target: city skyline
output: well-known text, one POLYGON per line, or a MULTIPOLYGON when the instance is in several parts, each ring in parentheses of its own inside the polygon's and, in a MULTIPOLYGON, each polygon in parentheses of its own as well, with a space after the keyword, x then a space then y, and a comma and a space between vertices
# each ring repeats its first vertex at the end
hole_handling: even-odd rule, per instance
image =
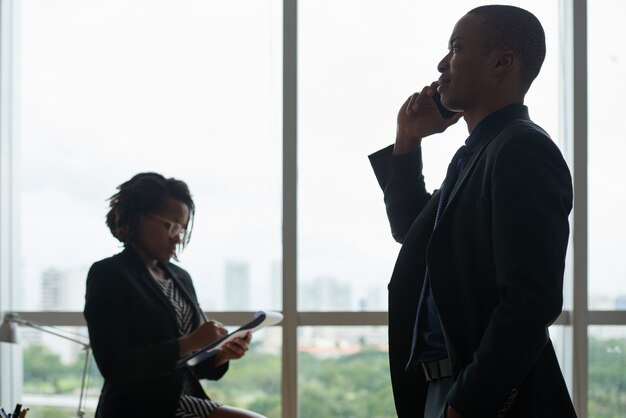
MULTIPOLYGON (((205 311, 254 311, 266 309, 281 310, 279 292, 275 291, 281 289, 282 280, 279 263, 275 260, 270 261, 266 277, 250 276, 250 263, 243 260, 224 260, 221 280, 199 286, 212 287, 219 282, 224 291, 221 305, 213 305, 206 303, 208 299, 199 292, 200 304, 205 311), (235 293, 235 297, 229 300, 227 295, 235 293)), ((365 310, 386 311, 386 287, 369 286, 356 291, 352 282, 331 276, 319 276, 302 280, 298 287, 298 309, 302 311, 361 311, 365 310)), ((33 292, 21 292, 23 300, 19 302, 23 310, 60 311, 81 311, 88 267, 76 267, 63 269, 51 265, 42 271, 38 286, 40 290, 38 299, 33 298, 33 292), (38 300, 36 305, 26 305, 26 297, 31 301, 38 300)), ((626 310, 626 293, 615 293, 610 295, 604 294, 589 294, 590 304, 599 310, 626 310)))
MULTIPOLYGON (((254 311, 266 309, 280 310, 282 301, 274 291, 280 288, 282 278, 276 260, 269 262, 268 275, 257 280, 250 276, 250 263, 242 260, 224 260, 223 273, 219 282, 225 291, 220 304, 209 310, 202 301, 202 293, 198 292, 201 307, 205 310, 244 311, 254 311), (234 298, 227 298, 228 294, 235 294, 234 298)), ((300 310, 345 310, 349 311, 369 309, 379 311, 384 309, 382 290, 372 286, 355 291, 351 282, 330 276, 321 276, 302 281, 298 289, 300 310)), ((63 269, 59 267, 49 266, 42 271, 38 287, 40 290, 37 304, 27 308, 26 310, 61 311, 81 311, 88 267, 78 267, 63 269)), ((33 292, 22 292, 22 297, 34 301, 33 292)), ((23 300, 19 302, 25 307, 27 301, 23 300)), ((191 276, 195 287, 199 286, 191 276)), ((213 286, 217 282, 213 281, 209 286, 213 286)))

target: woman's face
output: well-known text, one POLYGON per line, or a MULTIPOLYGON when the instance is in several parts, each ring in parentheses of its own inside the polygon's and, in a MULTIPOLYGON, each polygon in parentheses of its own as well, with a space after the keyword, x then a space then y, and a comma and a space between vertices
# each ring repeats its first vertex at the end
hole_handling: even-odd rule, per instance
POLYGON ((173 198, 167 196, 163 210, 150 214, 145 214, 140 216, 137 234, 136 249, 151 259, 163 262, 169 261, 176 253, 176 247, 182 240, 189 221, 190 213, 188 206, 184 203, 173 198))

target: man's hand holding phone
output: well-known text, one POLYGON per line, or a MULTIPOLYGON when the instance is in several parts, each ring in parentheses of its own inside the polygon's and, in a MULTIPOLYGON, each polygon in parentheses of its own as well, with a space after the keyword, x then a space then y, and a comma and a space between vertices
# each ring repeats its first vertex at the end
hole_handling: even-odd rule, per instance
POLYGON ((439 110, 433 98, 436 93, 437 82, 434 82, 429 86, 424 87, 420 93, 415 93, 407 99, 399 111, 397 119, 397 134, 393 154, 397 155, 409 153, 418 149, 423 138, 430 135, 443 132, 450 126, 456 123, 461 117, 463 113, 457 113, 446 119, 439 110))

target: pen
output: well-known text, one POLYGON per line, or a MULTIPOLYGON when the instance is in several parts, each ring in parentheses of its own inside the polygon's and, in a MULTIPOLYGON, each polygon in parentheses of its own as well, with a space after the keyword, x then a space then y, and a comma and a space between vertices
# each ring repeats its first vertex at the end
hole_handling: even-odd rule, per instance
POLYGON ((19 418, 25 418, 27 413, 29 410, 29 408, 25 408, 27 409, 22 410, 19 416, 19 418))
POLYGON ((18 403, 16 406, 12 415, 13 418, 18 418, 20 414, 22 405, 18 403))
POLYGON ((0 416, 3 418, 8 418, 8 416, 5 410, 3 409, 5 408, 0 408, 0 416))

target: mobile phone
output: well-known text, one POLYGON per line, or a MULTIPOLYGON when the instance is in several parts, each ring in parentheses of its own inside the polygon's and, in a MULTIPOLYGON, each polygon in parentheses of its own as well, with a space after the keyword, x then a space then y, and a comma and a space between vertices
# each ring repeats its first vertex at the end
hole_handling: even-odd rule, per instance
POLYGON ((440 94, 436 91, 432 98, 435 103, 437 107, 439 112, 444 119, 448 119, 451 118, 458 113, 445 108, 441 102, 441 98, 440 94))

